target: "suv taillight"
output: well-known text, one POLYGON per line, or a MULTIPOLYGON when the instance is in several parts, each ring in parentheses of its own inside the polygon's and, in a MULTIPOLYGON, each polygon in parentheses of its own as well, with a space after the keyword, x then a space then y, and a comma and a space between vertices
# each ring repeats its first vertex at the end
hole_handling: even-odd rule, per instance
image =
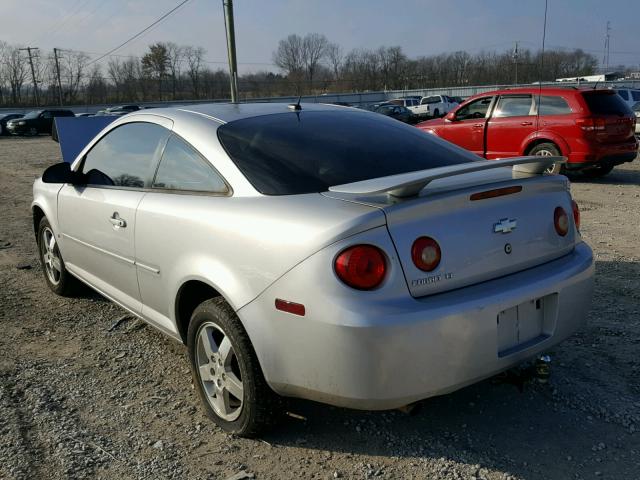
POLYGON ((336 258, 334 264, 334 268, 337 275, 344 283, 353 288, 364 290, 370 290, 380 286, 386 275, 386 264, 385 257, 381 249, 372 245, 356 245, 343 250, 336 258))
POLYGON ((589 132, 602 132, 606 131, 606 119, 599 117, 585 117, 576 119, 576 124, 583 130, 589 132))

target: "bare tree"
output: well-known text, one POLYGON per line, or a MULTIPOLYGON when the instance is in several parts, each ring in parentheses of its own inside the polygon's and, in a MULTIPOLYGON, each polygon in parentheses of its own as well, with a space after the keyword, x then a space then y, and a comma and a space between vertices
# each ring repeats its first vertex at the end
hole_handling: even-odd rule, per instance
POLYGON ((28 65, 26 59, 21 54, 18 46, 8 47, 5 58, 6 72, 10 87, 12 103, 17 104, 21 101, 23 87, 28 75, 28 65))
POLYGON ((326 54, 334 76, 335 81, 338 82, 340 78, 340 73, 344 57, 344 53, 342 48, 339 44, 335 43, 328 43, 326 50, 326 54))
POLYGON ((194 98, 199 98, 199 89, 200 77, 205 51, 202 47, 193 47, 189 46, 184 48, 184 55, 187 61, 188 74, 192 88, 192 93, 194 98))
POLYGON ((84 52, 74 52, 66 52, 62 55, 60 63, 61 77, 64 86, 66 84, 66 98, 71 102, 75 100, 85 76, 85 72, 89 58, 84 52))
POLYGON ((176 98, 177 83, 181 73, 181 65, 184 55, 184 48, 172 42, 167 42, 166 45, 168 57, 168 68, 171 79, 172 95, 172 99, 175 100, 176 98))
POLYGON ((313 87, 313 79, 316 72, 321 61, 325 56, 328 43, 329 43, 327 39, 323 34, 311 33, 305 36, 302 43, 303 60, 308 80, 311 88, 313 87))

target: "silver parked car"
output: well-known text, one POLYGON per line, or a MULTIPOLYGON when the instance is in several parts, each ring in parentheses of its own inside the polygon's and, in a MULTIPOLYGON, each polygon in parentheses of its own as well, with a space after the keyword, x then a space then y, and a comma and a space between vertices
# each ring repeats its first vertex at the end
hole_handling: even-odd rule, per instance
POLYGON ((573 333, 583 323, 591 296, 594 270, 592 252, 579 235, 579 214, 564 176, 537 173, 559 158, 532 157, 487 161, 417 129, 375 113, 327 105, 217 104, 136 112, 117 119, 91 140, 72 163, 53 164, 34 185, 33 220, 46 282, 56 294, 70 295, 78 279, 188 347, 194 380, 209 416, 224 429, 240 435, 255 435, 274 418, 280 396, 299 397, 356 409, 391 409, 466 386, 530 359, 573 333))

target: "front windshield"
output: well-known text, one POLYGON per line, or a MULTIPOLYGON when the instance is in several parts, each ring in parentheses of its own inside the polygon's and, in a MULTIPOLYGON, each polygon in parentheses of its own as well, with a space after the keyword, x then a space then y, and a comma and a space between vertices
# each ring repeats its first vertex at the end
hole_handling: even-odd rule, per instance
POLYGON ((30 119, 37 118, 41 112, 42 111, 32 111, 28 113, 22 118, 26 119, 30 119))

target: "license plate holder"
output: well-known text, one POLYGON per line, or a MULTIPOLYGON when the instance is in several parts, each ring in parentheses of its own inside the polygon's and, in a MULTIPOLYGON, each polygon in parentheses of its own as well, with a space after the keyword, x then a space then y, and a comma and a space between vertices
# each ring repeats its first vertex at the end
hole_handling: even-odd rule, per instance
POLYGON ((546 339, 552 334, 555 321, 555 313, 557 309, 557 294, 551 294, 540 298, 536 298, 499 312, 497 316, 497 348, 499 357, 503 357, 530 347, 546 339))

